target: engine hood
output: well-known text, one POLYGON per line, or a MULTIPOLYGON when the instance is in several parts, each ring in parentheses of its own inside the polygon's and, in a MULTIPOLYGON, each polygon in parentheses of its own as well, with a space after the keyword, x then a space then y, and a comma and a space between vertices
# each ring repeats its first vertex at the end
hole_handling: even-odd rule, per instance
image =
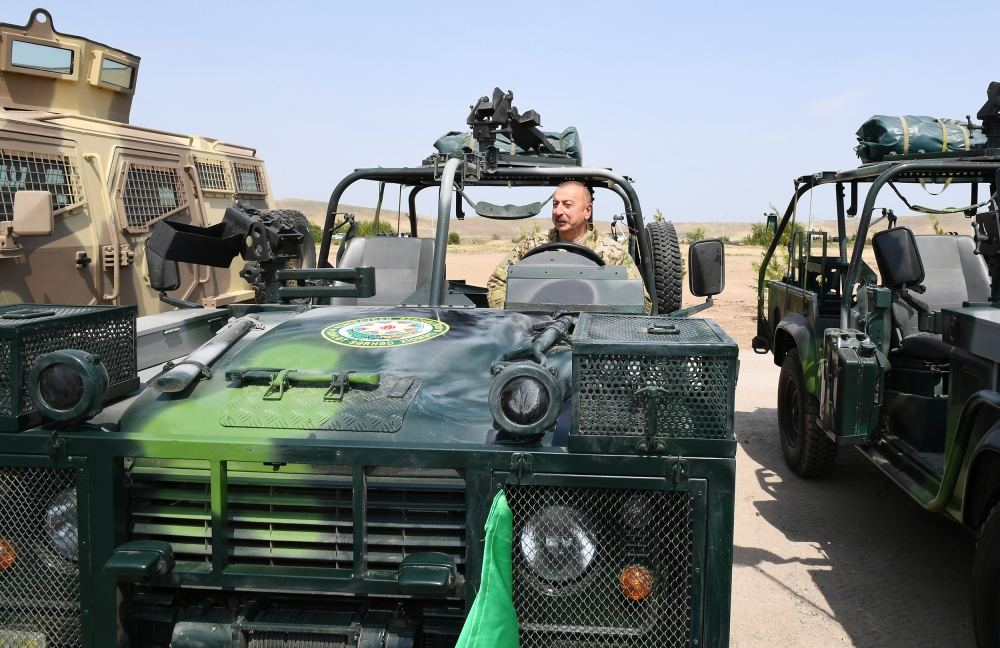
MULTIPOLYGON (((507 352, 526 344, 535 334, 533 326, 549 317, 511 312, 467 309, 321 307, 294 314, 276 311, 257 315, 264 329, 249 333, 212 366, 211 376, 181 394, 162 394, 149 389, 137 398, 121 419, 121 432, 172 438, 185 437, 232 439, 330 439, 364 443, 424 445, 485 442, 493 424, 488 405, 491 363, 507 352), (330 390, 332 378, 347 372, 365 375, 370 381, 376 374, 378 383, 349 388, 338 401, 339 389, 330 390), (308 384, 289 382, 285 389, 268 385, 271 378, 286 370, 315 380, 308 384), (248 370, 241 380, 233 377, 248 370)), ((569 352, 552 353, 551 361, 564 367, 560 374, 568 377, 569 352)))

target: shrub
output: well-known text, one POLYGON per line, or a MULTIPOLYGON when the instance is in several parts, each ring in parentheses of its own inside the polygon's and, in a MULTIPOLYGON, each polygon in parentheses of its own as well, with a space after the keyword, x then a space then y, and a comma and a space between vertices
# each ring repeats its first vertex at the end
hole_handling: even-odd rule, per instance
POLYGON ((310 222, 310 226, 312 235, 316 245, 319 246, 322 240, 322 235, 323 229, 317 223, 310 222))
POLYGON ((491 234, 491 240, 495 241, 500 239, 501 238, 499 233, 494 232, 494 233, 491 234))
POLYGON ((361 237, 369 237, 378 235, 387 236, 394 236, 396 233, 392 226, 388 221, 380 220, 378 223, 378 228, 376 233, 375 220, 367 220, 365 221, 359 221, 359 228, 356 236, 361 237))
POLYGON ((448 245, 457 245, 461 243, 461 238, 458 232, 450 232, 448 236, 448 245))
POLYGON ((701 227, 697 227, 687 232, 686 236, 687 242, 696 242, 702 240, 706 237, 706 232, 705 228, 701 227))
POLYGON ((768 246, 773 238, 773 232, 767 227, 766 223, 753 223, 751 226, 751 232, 741 240, 744 245, 764 246, 768 246))

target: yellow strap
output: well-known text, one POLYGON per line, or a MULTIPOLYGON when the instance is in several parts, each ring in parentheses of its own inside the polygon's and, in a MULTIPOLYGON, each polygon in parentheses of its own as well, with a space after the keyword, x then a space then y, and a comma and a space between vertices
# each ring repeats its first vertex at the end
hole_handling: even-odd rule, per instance
POLYGON ((921 186, 928 194, 933 195, 939 195, 944 193, 949 187, 954 177, 949 176, 945 181, 942 186, 941 191, 935 193, 927 189, 924 177, 918 180, 921 186))
POLYGON ((967 151, 971 150, 971 144, 970 135, 969 131, 967 127, 961 124, 957 124, 963 134, 965 149, 967 151))
POLYGON ((903 144, 903 154, 907 154, 908 152, 910 140, 909 136, 908 125, 907 121, 905 116, 900 116, 901 126, 902 124, 903 144))
POLYGON ((941 128, 942 132, 942 148, 941 152, 948 152, 948 135, 947 128, 944 122, 939 118, 937 120, 941 128))

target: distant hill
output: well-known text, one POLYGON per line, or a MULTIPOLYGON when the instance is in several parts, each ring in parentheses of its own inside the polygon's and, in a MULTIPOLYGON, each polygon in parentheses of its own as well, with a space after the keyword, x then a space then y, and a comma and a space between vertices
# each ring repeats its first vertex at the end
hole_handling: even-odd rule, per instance
MULTIPOLYGON (((551 228, 551 221, 547 216, 517 221, 500 221, 481 218, 473 214, 462 222, 452 218, 449 231, 460 233, 462 239, 487 240, 499 237, 504 240, 515 240, 523 232, 528 232, 534 229, 545 230, 551 228)), ((751 222, 732 222, 724 223, 716 221, 692 222, 672 221, 683 240, 696 229, 703 229, 705 237, 727 237, 736 243, 751 231, 751 222)), ((302 211, 311 221, 323 225, 327 203, 318 201, 291 198, 275 200, 277 208, 302 211)), ((907 226, 917 234, 933 234, 933 222, 929 217, 921 215, 900 215, 900 224, 907 226)), ((946 232, 970 233, 969 220, 960 214, 939 216, 940 227, 946 232)), ((436 218, 418 214, 418 236, 433 237, 436 225, 436 218)), ((341 205, 341 209, 352 213, 361 220, 374 219, 375 212, 373 208, 348 205, 341 205)), ((812 229, 836 233, 836 220, 813 220, 812 229)), ((384 209, 380 217, 396 227, 397 211, 384 209)), ((847 228, 848 235, 856 233, 858 218, 848 219, 847 228)), ((610 222, 597 220, 596 227, 604 233, 610 229, 610 222)), ((407 215, 405 211, 400 218, 404 231, 407 226, 407 215)), ((806 226, 808 221, 800 216, 798 222, 806 226)), ((885 228, 884 222, 876 226, 877 231, 885 228)))

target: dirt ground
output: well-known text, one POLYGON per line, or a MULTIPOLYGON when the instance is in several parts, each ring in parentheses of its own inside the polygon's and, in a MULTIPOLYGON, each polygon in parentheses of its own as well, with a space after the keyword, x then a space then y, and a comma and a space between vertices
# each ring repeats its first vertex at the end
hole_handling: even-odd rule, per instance
MULTIPOLYGON (((924 512, 856 451, 843 449, 830 476, 819 480, 803 481, 785 467, 776 433, 775 389, 778 372, 769 355, 754 355, 749 346, 755 331, 756 288, 751 263, 760 258, 760 248, 726 246, 726 289, 706 316, 717 320, 741 346, 741 367, 736 399, 737 471, 731 637, 733 648, 784 646, 789 648, 866 647, 974 647, 970 618, 969 593, 974 541, 964 530, 943 518, 924 512)), ((490 241, 479 245, 462 245, 448 252, 448 277, 482 285, 511 243, 490 241)), ((686 296, 685 306, 697 302, 686 296)))

